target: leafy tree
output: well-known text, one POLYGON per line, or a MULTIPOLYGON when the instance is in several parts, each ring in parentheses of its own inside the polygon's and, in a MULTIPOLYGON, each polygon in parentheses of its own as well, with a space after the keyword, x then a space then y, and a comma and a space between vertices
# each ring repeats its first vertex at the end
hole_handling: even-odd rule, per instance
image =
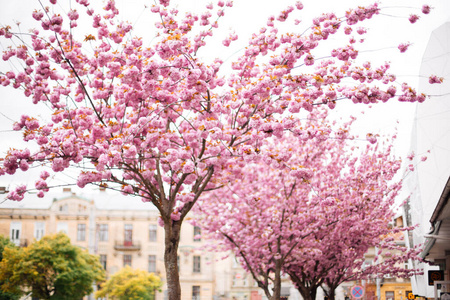
POLYGON ((15 245, 9 238, 2 235, 0 235, 0 262, 3 258, 3 252, 6 247, 14 248, 16 247, 15 245))
MULTIPOLYGON (((304 6, 299 1, 281 10, 276 17, 269 17, 267 24, 253 35, 245 48, 231 65, 232 69, 225 77, 218 72, 224 69, 224 60, 217 58, 212 60, 199 54, 218 47, 210 37, 233 2, 220 0, 208 5, 202 14, 186 13, 183 17, 169 0, 161 0, 149 9, 158 19, 150 46, 134 35, 132 25, 122 21, 114 1, 107 0, 102 13, 86 0, 78 0, 62 14, 56 0, 50 0, 50 7, 43 6, 31 14, 44 32, 35 29, 25 33, 7 26, 0 29, 4 51, 2 58, 14 67, 0 74, 0 85, 20 89, 35 103, 45 103, 52 117, 41 119, 36 115, 23 115, 14 126, 15 131, 23 131, 23 140, 35 143, 39 149, 33 153, 28 149, 11 149, 1 161, 0 174, 13 174, 18 170, 27 171, 34 165, 47 166, 54 174, 74 167, 77 186, 84 188, 87 184, 101 185, 150 202, 158 209, 165 232, 165 252, 164 257, 169 300, 179 300, 181 295, 177 259, 181 224, 202 193, 224 186, 223 171, 230 163, 242 167, 261 153, 260 146, 266 140, 293 131, 295 137, 328 137, 323 128, 305 128, 300 125, 299 112, 307 114, 321 105, 333 109, 339 100, 348 99, 355 103, 368 103, 384 102, 396 97, 403 102, 425 101, 425 95, 418 93, 406 83, 397 89, 394 75, 388 72, 389 63, 378 66, 357 62, 359 44, 353 36, 346 38, 344 34, 365 34, 359 23, 378 15, 381 11, 377 4, 349 9, 341 19, 333 13, 325 13, 314 20, 309 28, 288 27, 294 32, 280 32, 277 28, 281 23, 292 20, 304 6), (325 40, 340 32, 344 37, 339 45, 328 49, 325 40), (84 32, 77 23, 93 25, 84 32), (318 59, 325 52, 332 56, 325 59, 318 59)), ((34 183, 40 197, 50 189, 52 176, 45 169, 34 183)), ((29 187, 20 185, 7 196, 12 200, 22 200, 29 187)), ((226 47, 238 37, 233 32, 221 44, 226 47)))
MULTIPOLYGON (((213 240, 213 249, 233 251, 245 269, 249 271, 269 299, 280 299, 281 273, 288 273, 304 299, 311 300, 315 299, 317 288, 326 284, 330 296, 334 296, 334 290, 342 281, 361 279, 373 274, 379 276, 388 273, 407 277, 415 271, 397 267, 398 262, 404 262, 411 258, 418 258, 416 250, 408 251, 398 248, 392 236, 398 233, 398 229, 390 229, 389 224, 394 215, 393 206, 395 198, 401 186, 401 182, 391 182, 400 167, 400 161, 390 156, 391 147, 381 151, 377 146, 368 146, 362 149, 354 146, 353 137, 349 134, 351 122, 339 127, 328 125, 329 138, 323 139, 320 135, 314 138, 296 139, 292 136, 287 135, 261 145, 261 154, 244 168, 230 167, 226 170, 231 174, 236 173, 225 187, 204 195, 195 208, 200 218, 197 222, 213 240), (370 247, 377 247, 381 249, 400 249, 401 253, 370 267, 364 268, 364 256, 370 247)), ((325 127, 326 114, 311 114, 311 119, 302 122, 306 128, 325 127)))
POLYGON ((162 283, 159 277, 152 273, 142 270, 135 270, 128 266, 126 266, 113 275, 104 283, 102 285, 100 290, 96 292, 95 296, 98 298, 107 296, 111 299, 122 300, 153 300, 155 297, 155 292, 160 290, 162 283))
POLYGON ((4 282, 1 287, 3 291, 13 291, 19 288, 23 291, 31 291, 31 296, 41 299, 79 299, 93 291, 92 285, 96 281, 101 281, 104 277, 104 272, 97 257, 88 253, 78 247, 71 244, 69 239, 63 232, 58 234, 45 236, 40 240, 33 243, 29 246, 25 248, 5 248, 3 255, 3 259, 0 263, 0 280, 4 282))
MULTIPOLYGON (((2 289, 0 289, 0 299, 5 300, 16 300, 20 299, 20 298, 23 293, 19 290, 21 289, 17 288, 10 291, 12 292, 7 292, 2 289)), ((3 259, 3 254, 4 250, 6 247, 11 248, 17 248, 14 243, 10 241, 10 239, 1 235, 0 236, 0 264, 3 259)), ((5 282, 7 285, 9 278, 7 277, 3 279, 0 279, 0 288, 5 282)))

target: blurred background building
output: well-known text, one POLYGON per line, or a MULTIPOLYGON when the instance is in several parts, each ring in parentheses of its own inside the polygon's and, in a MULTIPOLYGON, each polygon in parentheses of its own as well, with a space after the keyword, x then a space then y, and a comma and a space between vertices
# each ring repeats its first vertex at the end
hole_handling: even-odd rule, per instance
POLYGON ((448 285, 450 280, 450 208, 449 204, 450 174, 450 20, 434 30, 431 35, 422 62, 420 71, 421 77, 418 89, 431 96, 425 102, 417 105, 412 135, 411 151, 417 155, 411 163, 415 166, 415 171, 409 174, 406 178, 409 195, 410 224, 419 224, 411 236, 411 245, 423 245, 422 257, 433 264, 415 265, 424 268, 424 275, 416 276, 412 279, 413 294, 421 297, 438 299, 440 295, 438 290, 436 295, 432 280, 447 281, 447 284, 440 284, 440 290, 450 292, 448 285), (444 82, 440 84, 430 84, 428 76, 431 74, 444 78, 444 82), (421 160, 422 155, 428 157, 426 161, 421 160))
MULTIPOLYGON (((77 195, 67 188, 60 194, 49 194, 42 199, 29 194, 22 202, 6 201, 0 204, 0 234, 8 237, 18 246, 24 247, 48 234, 63 232, 69 236, 72 243, 94 254, 99 255, 100 261, 108 274, 112 274, 127 265, 137 269, 143 269, 158 275, 164 280, 164 229, 158 225, 159 212, 151 204, 142 202, 139 198, 125 197, 118 193, 110 193, 103 191, 88 195, 77 195)), ((206 252, 202 249, 205 243, 201 236, 200 228, 185 222, 182 230, 179 251, 179 265, 182 294, 182 299, 191 300, 211 299, 260 300, 261 296, 251 276, 244 271, 232 256, 222 260, 226 253, 206 252)), ((162 292, 158 294, 156 300, 165 299, 165 285, 162 292)))

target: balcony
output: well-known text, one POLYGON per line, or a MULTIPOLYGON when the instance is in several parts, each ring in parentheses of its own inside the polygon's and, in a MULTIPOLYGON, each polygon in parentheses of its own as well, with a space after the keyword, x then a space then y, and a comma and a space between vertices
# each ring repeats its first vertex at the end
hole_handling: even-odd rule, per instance
POLYGON ((26 239, 15 239, 11 241, 17 246, 20 247, 27 247, 28 245, 28 240, 26 239))
POLYGON ((120 251, 139 251, 141 250, 141 246, 140 242, 133 241, 129 241, 125 240, 125 241, 116 240, 115 242, 114 249, 120 251))

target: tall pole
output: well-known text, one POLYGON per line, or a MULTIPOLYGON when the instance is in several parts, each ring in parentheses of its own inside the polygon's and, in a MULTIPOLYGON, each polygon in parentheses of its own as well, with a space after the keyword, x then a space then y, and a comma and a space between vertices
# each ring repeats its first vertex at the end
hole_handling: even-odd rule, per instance
MULTIPOLYGON (((97 252, 97 243, 96 238, 97 240, 96 224, 95 220, 96 216, 96 211, 95 204, 94 200, 92 200, 89 207, 89 235, 88 246, 88 250, 90 254, 96 254, 97 252)), ((94 300, 93 292, 88 296, 88 300, 94 300)), ((97 289, 96 282, 94 282, 93 285, 93 291, 95 292, 97 289)))
POLYGON ((377 299, 380 300, 381 296, 381 278, 378 278, 377 276, 376 281, 376 285, 377 299))
MULTIPOLYGON (((377 275, 376 280, 376 288, 377 300, 380 300, 381 298, 381 277, 380 279, 377 275)), ((375 247, 375 255, 379 254, 378 253, 378 247, 375 247)))

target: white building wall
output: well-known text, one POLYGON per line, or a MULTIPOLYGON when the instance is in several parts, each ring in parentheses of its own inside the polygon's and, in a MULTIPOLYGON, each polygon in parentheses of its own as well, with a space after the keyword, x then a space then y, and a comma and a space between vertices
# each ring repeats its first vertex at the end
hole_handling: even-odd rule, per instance
MULTIPOLYGON (((431 96, 425 102, 417 105, 411 140, 411 150, 416 154, 416 158, 411 162, 415 167, 415 171, 406 176, 407 187, 411 193, 410 199, 412 223, 419 225, 413 233, 413 241, 415 245, 423 244, 426 236, 430 230, 430 225, 429 221, 450 174, 450 22, 447 22, 432 32, 421 64, 419 90, 431 96), (431 73, 445 79, 444 84, 429 84, 428 79, 431 73), (422 156, 428 156, 427 161, 421 162, 422 156)), ((427 286, 427 277, 428 265, 424 265, 425 276, 418 276, 412 279, 413 293, 426 297, 434 297, 434 292, 432 288, 427 286)))

